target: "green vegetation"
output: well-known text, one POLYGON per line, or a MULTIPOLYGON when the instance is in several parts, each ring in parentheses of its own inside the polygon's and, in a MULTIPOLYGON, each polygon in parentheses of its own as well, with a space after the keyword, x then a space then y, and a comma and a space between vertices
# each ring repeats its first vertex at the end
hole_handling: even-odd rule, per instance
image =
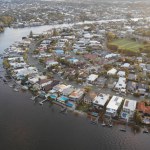
POLYGON ((136 124, 140 124, 142 120, 140 113, 137 111, 136 110, 133 118, 136 123, 136 124))
POLYGON ((88 112, 89 109, 91 105, 87 104, 83 103, 85 102, 81 102, 77 105, 76 109, 84 112, 88 112))
POLYGON ((15 18, 11 16, 7 16, 9 15, 5 16, 7 15, 3 16, 0 16, 0 23, 1 23, 5 26, 10 26, 15 20, 15 18))
POLYGON ((135 33, 136 34, 143 36, 145 36, 150 37, 150 28, 146 29, 144 28, 140 28, 136 30, 135 33))
POLYGON ((145 44, 138 42, 137 42, 133 39, 116 39, 112 41, 107 44, 108 48, 117 52, 129 55, 137 55, 135 54, 139 55, 141 51, 142 52, 145 52, 145 49, 146 51, 148 46, 149 48, 149 44, 145 44))
POLYGON ((4 59, 3 62, 4 67, 6 68, 10 68, 10 65, 8 59, 4 59))
POLYGON ((2 27, 0 27, 0 33, 4 31, 4 28, 2 27))
POLYGON ((28 60, 28 56, 26 52, 23 54, 24 61, 27 62, 28 60))

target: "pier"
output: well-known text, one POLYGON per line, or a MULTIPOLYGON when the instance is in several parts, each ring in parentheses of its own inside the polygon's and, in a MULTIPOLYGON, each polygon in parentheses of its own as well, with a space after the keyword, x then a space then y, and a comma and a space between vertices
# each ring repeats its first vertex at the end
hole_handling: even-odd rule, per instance
POLYGON ((29 99, 34 100, 40 96, 38 94, 37 96, 33 96, 29 99))
POLYGON ((44 102, 48 100, 49 99, 45 99, 42 101, 38 103, 41 105, 43 105, 44 102))

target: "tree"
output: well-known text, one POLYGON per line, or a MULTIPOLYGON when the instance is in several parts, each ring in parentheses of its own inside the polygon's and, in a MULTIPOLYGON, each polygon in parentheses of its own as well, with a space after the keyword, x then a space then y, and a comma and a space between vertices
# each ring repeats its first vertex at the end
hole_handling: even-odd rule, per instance
POLYGON ((29 36, 29 38, 32 38, 33 37, 33 33, 31 29, 29 36))
POLYGON ((58 36, 58 32, 54 27, 53 31, 52 36, 58 36))
POLYGON ((114 40, 117 36, 112 32, 109 32, 105 35, 107 36, 107 40, 110 41, 114 40))
POLYGON ((136 124, 140 124, 142 120, 140 113, 137 111, 136 110, 133 118, 136 123, 136 124))

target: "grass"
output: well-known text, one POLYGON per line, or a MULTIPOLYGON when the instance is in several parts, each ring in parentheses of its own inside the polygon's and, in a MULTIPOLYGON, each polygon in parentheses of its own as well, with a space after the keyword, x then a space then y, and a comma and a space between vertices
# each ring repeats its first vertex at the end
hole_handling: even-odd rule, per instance
POLYGON ((127 39, 119 39, 115 40, 109 43, 109 44, 118 46, 118 49, 127 50, 125 51, 139 52, 139 48, 142 48, 144 45, 133 40, 127 39))

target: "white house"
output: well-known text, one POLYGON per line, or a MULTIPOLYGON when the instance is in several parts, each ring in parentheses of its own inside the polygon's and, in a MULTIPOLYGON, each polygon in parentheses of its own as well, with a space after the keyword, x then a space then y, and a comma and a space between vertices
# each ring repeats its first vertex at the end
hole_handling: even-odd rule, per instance
POLYGON ((116 74, 120 77, 125 77, 126 75, 125 71, 120 71, 116 74))
POLYGON ((130 64, 129 63, 125 63, 120 66, 124 68, 129 68, 130 66, 130 64))
MULTIPOLYGON (((128 117, 133 117, 134 113, 136 109, 136 104, 138 103, 134 100, 125 99, 124 106, 123 104, 122 114, 125 113, 129 114, 128 115, 128 117)), ((121 114, 122 118, 123 118, 127 117, 122 115, 121 114)))
POLYGON ((37 68, 35 67, 29 67, 27 68, 17 69, 13 71, 16 73, 16 77, 29 75, 33 74, 37 74, 38 72, 37 68))
POLYGON ((94 98, 93 105, 97 107, 104 108, 104 106, 109 99, 110 95, 108 94, 104 94, 102 93, 100 94, 94 98))
POLYGON ((115 86, 114 90, 117 91, 126 93, 126 78, 122 77, 119 77, 117 84, 115 86))
POLYGON ((118 71, 114 68, 113 68, 107 72, 107 75, 115 75, 117 72, 118 71))
POLYGON ((95 74, 91 74, 87 79, 87 81, 92 82, 94 82, 98 77, 99 76, 95 74))
POLYGON ((106 107, 106 113, 104 113, 108 116, 112 116, 110 115, 116 116, 117 111, 121 104, 123 100, 123 98, 118 96, 113 96, 106 107))

